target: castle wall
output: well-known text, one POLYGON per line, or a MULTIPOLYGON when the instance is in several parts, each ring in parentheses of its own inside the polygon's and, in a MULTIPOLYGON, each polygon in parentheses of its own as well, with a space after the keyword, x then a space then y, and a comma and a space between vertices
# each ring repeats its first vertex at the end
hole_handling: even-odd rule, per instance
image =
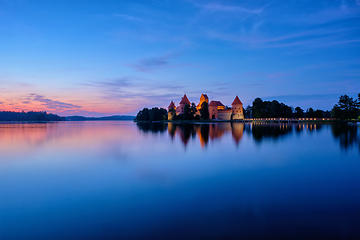
POLYGON ((218 119, 221 120, 231 120, 232 112, 229 108, 228 110, 218 110, 218 119))
POLYGON ((243 108, 244 107, 240 104, 235 104, 237 105, 232 105, 232 120, 237 120, 244 119, 243 108))
POLYGON ((244 117, 243 113, 233 113, 232 116, 232 120, 239 120, 244 119, 244 117))
POLYGON ((217 119, 218 117, 218 111, 217 106, 209 106, 209 119, 217 119))

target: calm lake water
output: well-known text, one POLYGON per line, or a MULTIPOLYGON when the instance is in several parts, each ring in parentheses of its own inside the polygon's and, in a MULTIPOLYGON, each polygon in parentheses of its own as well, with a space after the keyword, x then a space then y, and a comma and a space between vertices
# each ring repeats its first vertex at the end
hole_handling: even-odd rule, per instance
POLYGON ((0 124, 0 239, 236 239, 360 239, 360 125, 349 126, 312 124, 259 124, 227 123, 182 125, 166 124, 138 124, 128 121, 113 121, 109 122, 70 122, 27 124, 0 124))

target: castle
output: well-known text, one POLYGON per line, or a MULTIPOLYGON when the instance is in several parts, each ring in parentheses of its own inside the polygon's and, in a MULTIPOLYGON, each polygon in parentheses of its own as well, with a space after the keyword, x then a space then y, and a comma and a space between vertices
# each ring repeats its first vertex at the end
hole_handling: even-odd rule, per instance
MULTIPOLYGON (((204 102, 208 103, 209 119, 228 120, 237 120, 244 119, 243 110, 243 105, 237 95, 231 105, 231 108, 226 108, 220 101, 216 101, 212 100, 209 104, 209 99, 206 94, 202 94, 200 98, 200 102, 196 107, 197 111, 196 115, 200 115, 200 111, 202 103, 204 102)), ((172 115, 170 112, 171 109, 174 109, 176 111, 176 115, 183 114, 186 105, 191 105, 191 104, 185 93, 177 108, 173 100, 168 107, 169 114, 167 119, 172 120, 172 115)))

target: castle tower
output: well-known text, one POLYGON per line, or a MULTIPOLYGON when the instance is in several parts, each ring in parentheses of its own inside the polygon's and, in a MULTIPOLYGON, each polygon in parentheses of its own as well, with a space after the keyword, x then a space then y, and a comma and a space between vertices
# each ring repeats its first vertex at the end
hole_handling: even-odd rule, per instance
MULTIPOLYGON (((176 111, 176 107, 174 102, 172 100, 170 104, 168 107, 168 120, 172 120, 173 118, 173 113, 171 111, 172 109, 176 111)), ((176 112, 175 113, 176 115, 176 112)))
POLYGON ((244 119, 243 109, 243 105, 239 98, 237 97, 239 96, 236 96, 232 104, 232 120, 237 120, 244 119))
POLYGON ((172 107, 175 111, 176 109, 176 107, 174 102, 172 100, 170 104, 168 107, 168 110, 169 112, 172 107))
POLYGON ((202 94, 200 98, 200 101, 196 108, 198 109, 196 110, 200 110, 201 108, 202 103, 205 102, 209 103, 209 99, 207 95, 208 94, 202 94))
POLYGON ((184 96, 182 98, 181 103, 180 101, 179 106, 176 110, 177 114, 183 114, 184 112, 184 111, 186 104, 190 104, 189 105, 191 104, 186 95, 185 93, 184 96))

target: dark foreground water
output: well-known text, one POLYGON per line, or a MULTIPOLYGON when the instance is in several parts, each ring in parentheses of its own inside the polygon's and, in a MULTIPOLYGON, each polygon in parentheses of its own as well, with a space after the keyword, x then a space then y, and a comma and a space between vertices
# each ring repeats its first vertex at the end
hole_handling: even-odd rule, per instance
POLYGON ((360 125, 345 126, 335 125, 254 125, 238 123, 197 124, 193 125, 137 124, 128 121, 120 122, 71 122, 40 124, 0 124, 0 239, 230 239, 360 239, 360 125))

